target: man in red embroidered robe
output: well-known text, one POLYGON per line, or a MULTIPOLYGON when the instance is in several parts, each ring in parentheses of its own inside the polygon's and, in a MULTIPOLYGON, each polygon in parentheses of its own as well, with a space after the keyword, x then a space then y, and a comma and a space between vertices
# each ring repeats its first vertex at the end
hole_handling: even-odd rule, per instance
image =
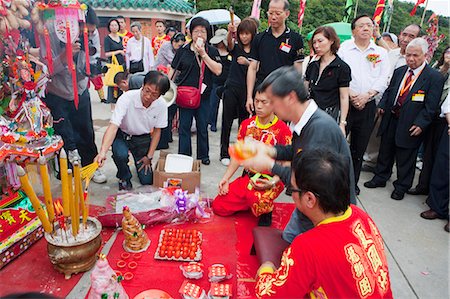
MULTIPOLYGON (((213 211, 220 216, 229 216, 236 212, 250 209, 255 216, 260 217, 259 221, 259 225, 266 226, 271 226, 271 214, 274 206, 273 202, 281 193, 284 189, 284 185, 278 176, 274 176, 270 173, 259 173, 255 172, 250 169, 245 169, 242 176, 230 183, 229 182, 231 178, 239 168, 239 164, 236 160, 232 159, 222 179, 219 184, 219 193, 213 202, 213 211)), ((273 105, 264 93, 257 92, 255 100, 255 109, 256 115, 243 121, 239 130, 237 139, 251 138, 269 145, 287 145, 291 144, 292 134, 288 126, 274 114, 273 105)))
POLYGON ((296 237, 293 242, 283 253, 280 268, 276 270, 271 262, 264 262, 258 272, 256 291, 257 298, 392 298, 391 286, 382 237, 378 229, 371 218, 359 208, 350 204, 348 165, 342 157, 328 150, 316 149, 302 152, 296 159, 292 168, 294 172, 291 181, 292 196, 298 209, 314 223, 314 228, 296 237))

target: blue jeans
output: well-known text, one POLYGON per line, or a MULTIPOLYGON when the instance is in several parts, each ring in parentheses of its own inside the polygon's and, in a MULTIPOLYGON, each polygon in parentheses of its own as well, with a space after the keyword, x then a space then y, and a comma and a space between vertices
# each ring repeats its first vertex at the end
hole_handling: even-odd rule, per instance
POLYGON ((215 83, 214 82, 212 89, 210 97, 210 109, 209 113, 208 124, 210 124, 212 128, 217 128, 217 122, 220 99, 217 94, 217 88, 220 86, 215 83))
MULTIPOLYGON (((116 177, 122 180, 130 180, 132 176, 128 163, 129 151, 130 151, 134 159, 136 169, 138 170, 141 165, 136 162, 147 155, 151 142, 151 136, 148 134, 137 136, 130 136, 125 134, 119 129, 112 145, 113 159, 118 169, 116 177)), ((153 174, 152 170, 145 172, 144 169, 138 172, 138 176, 139 180, 142 185, 151 185, 153 182, 153 174)))
POLYGON ((94 159, 98 153, 96 144, 95 143, 95 136, 93 126, 92 114, 90 97, 88 89, 79 96, 78 110, 75 108, 74 101, 69 101, 54 94, 49 93, 43 100, 44 102, 51 111, 53 119, 53 128, 55 129, 55 133, 61 136, 64 142, 64 147, 66 151, 69 151, 77 149, 81 157, 82 166, 86 166, 93 162, 94 159))
POLYGON ((161 135, 159 143, 157 147, 157 150, 164 149, 168 149, 169 147, 169 143, 173 141, 172 136, 172 123, 175 116, 178 108, 176 104, 172 104, 168 109, 168 125, 167 127, 162 129, 161 131, 161 135))
POLYGON ((207 125, 207 121, 209 114, 210 107, 209 94, 202 96, 199 108, 193 109, 179 108, 179 148, 178 153, 185 155, 192 156, 191 133, 192 118, 195 117, 196 121, 197 135, 197 159, 202 160, 209 159, 209 145, 207 125))

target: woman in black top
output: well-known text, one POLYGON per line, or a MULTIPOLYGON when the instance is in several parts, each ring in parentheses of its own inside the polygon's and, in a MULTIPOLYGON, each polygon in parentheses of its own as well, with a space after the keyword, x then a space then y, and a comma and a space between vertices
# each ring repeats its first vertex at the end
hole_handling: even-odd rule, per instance
POLYGON ((216 32, 214 37, 210 40, 210 44, 217 48, 219 53, 222 66, 222 72, 220 76, 213 76, 213 87, 210 100, 211 102, 211 107, 210 116, 208 121, 210 128, 212 132, 217 132, 217 120, 219 105, 222 98, 223 91, 226 79, 227 79, 232 59, 227 47, 227 30, 223 29, 218 29, 216 32))
POLYGON ((210 103, 209 99, 212 88, 212 75, 221 75, 222 67, 217 49, 206 43, 211 35, 209 22, 201 17, 197 17, 192 20, 190 26, 192 41, 178 50, 171 64, 171 69, 169 73, 169 78, 171 78, 174 72, 178 71, 174 82, 179 86, 189 86, 199 88, 200 70, 203 61, 205 65, 203 82, 201 88, 202 91, 200 105, 197 109, 191 109, 179 107, 179 154, 192 156, 191 133, 192 118, 195 117, 197 130, 197 159, 201 160, 203 165, 210 165, 209 152, 209 145, 207 125, 207 121, 210 109, 210 103))
POLYGON ((230 162, 228 151, 231 130, 234 119, 238 118, 239 124, 250 115, 245 107, 247 94, 246 83, 246 78, 249 62, 248 58, 251 50, 251 44, 253 39, 257 32, 257 24, 253 19, 245 18, 236 28, 233 23, 228 25, 228 47, 232 56, 232 60, 227 80, 225 84, 225 90, 223 96, 223 110, 221 134, 221 147, 220 158, 223 165, 228 166, 230 162))
MULTIPOLYGON (((115 55, 117 59, 119 64, 123 65, 125 70, 125 59, 124 54, 125 54, 123 46, 122 37, 118 36, 119 26, 119 22, 115 19, 111 19, 108 23, 108 27, 109 34, 105 37, 104 42, 104 46, 105 56, 109 58, 109 62, 113 61, 112 60, 112 56, 115 55)), ((114 87, 108 87, 108 91, 107 102, 112 104, 115 103, 122 92, 118 88, 114 87)))
POLYGON ((306 71, 305 78, 305 84, 310 93, 310 97, 315 100, 318 106, 334 118, 338 123, 344 135, 345 133, 346 120, 349 108, 349 84, 351 80, 351 74, 350 67, 335 54, 339 48, 340 42, 339 38, 333 28, 328 26, 321 26, 314 31, 312 38, 314 51, 321 59, 311 62, 306 71))

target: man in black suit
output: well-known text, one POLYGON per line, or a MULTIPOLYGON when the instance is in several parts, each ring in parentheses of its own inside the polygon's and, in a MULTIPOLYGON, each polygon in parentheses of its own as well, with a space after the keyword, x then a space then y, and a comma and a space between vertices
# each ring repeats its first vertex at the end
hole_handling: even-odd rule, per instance
POLYGON ((396 69, 389 86, 379 104, 379 113, 383 115, 378 135, 382 135, 379 155, 374 176, 371 181, 366 182, 364 186, 368 188, 384 187, 392 172, 392 168, 395 160, 397 167, 397 180, 393 182, 395 190, 391 193, 391 199, 402 200, 405 192, 411 187, 414 177, 416 159, 419 146, 423 140, 424 132, 430 124, 438 109, 439 101, 443 89, 444 79, 440 73, 428 66, 425 60, 425 55, 428 49, 428 44, 423 38, 416 38, 410 42, 406 49, 406 59, 407 65, 396 69))

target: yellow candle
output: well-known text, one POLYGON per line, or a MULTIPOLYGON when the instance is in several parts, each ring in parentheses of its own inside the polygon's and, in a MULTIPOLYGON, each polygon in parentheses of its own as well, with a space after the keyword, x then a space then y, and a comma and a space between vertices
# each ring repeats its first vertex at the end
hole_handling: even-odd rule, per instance
POLYGON ((74 194, 75 210, 76 215, 72 215, 72 221, 76 220, 75 221, 76 228, 76 232, 77 234, 79 230, 80 208, 80 201, 82 201, 82 196, 80 199, 80 195, 82 195, 81 177, 80 170, 79 162, 75 161, 73 164, 73 175, 75 190, 74 194))
POLYGON ((52 197, 50 185, 50 181, 47 166, 46 159, 42 156, 40 156, 39 160, 40 168, 40 172, 42 184, 44 195, 45 203, 49 221, 53 223, 55 217, 52 197))
POLYGON ((29 181, 28 175, 27 175, 22 167, 18 166, 17 171, 21 184, 21 188, 29 198, 36 213, 41 222, 45 232, 50 233, 53 231, 53 228, 49 221, 43 208, 42 207, 40 202, 34 190, 29 181))
POLYGON ((72 233, 75 237, 76 235, 76 226, 75 224, 76 220, 74 220, 74 215, 76 215, 75 207, 75 203, 73 189, 73 182, 72 178, 73 178, 71 169, 68 169, 67 173, 68 181, 68 194, 70 206, 71 221, 72 233))
POLYGON ((66 152, 62 149, 61 148, 59 162, 60 174, 62 189, 62 199, 64 214, 65 217, 69 217, 70 215, 71 208, 70 207, 69 197, 68 176, 67 174, 68 170, 68 165, 66 152))
MULTIPOLYGON (((86 196, 84 199, 84 193, 83 196, 82 202, 84 203, 82 204, 83 210, 83 225, 85 225, 86 226, 88 214, 88 207, 89 207, 88 203, 89 195, 87 191, 86 191, 85 196, 86 196)), ((87 190, 87 187, 86 188, 87 190)))

